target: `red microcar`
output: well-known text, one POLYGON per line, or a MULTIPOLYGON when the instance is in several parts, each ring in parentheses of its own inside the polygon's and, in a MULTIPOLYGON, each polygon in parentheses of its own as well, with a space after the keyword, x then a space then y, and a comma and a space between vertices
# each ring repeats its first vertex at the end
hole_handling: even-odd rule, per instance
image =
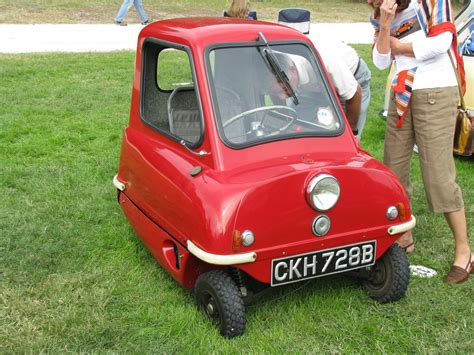
POLYGON ((240 336, 245 330, 245 306, 256 294, 268 288, 340 273, 348 273, 362 279, 370 296, 380 302, 396 301, 405 294, 409 280, 409 266, 405 252, 394 243, 400 235, 416 226, 408 199, 401 184, 387 167, 359 148, 316 49, 306 36, 285 26, 257 21, 225 18, 183 18, 156 22, 142 29, 138 40, 129 126, 125 129, 118 172, 113 181, 118 191, 118 200, 129 222, 160 264, 184 287, 193 289, 198 306, 217 326, 224 337, 240 336))

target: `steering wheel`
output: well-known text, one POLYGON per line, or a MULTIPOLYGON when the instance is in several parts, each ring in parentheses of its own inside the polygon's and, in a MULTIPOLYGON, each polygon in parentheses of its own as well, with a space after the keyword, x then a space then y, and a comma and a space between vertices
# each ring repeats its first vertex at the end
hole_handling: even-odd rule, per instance
MULTIPOLYGON (((278 110, 284 110, 288 111, 292 114, 291 116, 283 115, 290 120, 283 126, 270 134, 276 134, 282 132, 291 126, 297 118, 297 114, 296 110, 292 108, 287 106, 277 105, 273 105, 271 106, 259 107, 245 111, 231 118, 224 123, 223 126, 225 128, 231 124, 246 117, 246 116, 250 115, 254 113, 278 110)), ((265 118, 265 116, 259 121, 259 126, 261 126, 265 118)))

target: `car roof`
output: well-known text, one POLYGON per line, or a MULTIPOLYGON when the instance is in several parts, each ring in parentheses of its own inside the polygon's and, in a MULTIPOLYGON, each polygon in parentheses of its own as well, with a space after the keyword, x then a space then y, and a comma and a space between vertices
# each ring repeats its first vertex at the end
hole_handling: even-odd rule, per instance
POLYGON ((262 32, 269 41, 288 40, 302 40, 308 42, 306 36, 292 28, 274 23, 244 19, 240 19, 225 17, 195 17, 193 18, 181 18, 158 21, 147 26, 140 33, 140 39, 151 37, 159 38, 161 40, 184 44, 189 46, 194 45, 205 47, 217 43, 257 41, 258 32, 262 32))

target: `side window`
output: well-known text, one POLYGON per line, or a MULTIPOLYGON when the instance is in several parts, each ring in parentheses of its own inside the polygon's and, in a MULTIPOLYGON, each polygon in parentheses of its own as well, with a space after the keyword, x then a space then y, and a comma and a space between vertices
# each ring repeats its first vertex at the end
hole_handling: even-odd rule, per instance
POLYGON ((159 88, 164 91, 173 91, 176 87, 187 86, 193 86, 193 81, 189 57, 185 51, 169 48, 161 50, 158 56, 157 77, 157 83, 159 88))
POLYGON ((201 113, 192 73, 191 59, 185 50, 166 47, 153 42, 146 42, 144 46, 143 55, 141 95, 141 110, 142 118, 146 123, 164 133, 175 137, 179 140, 183 139, 192 145, 198 144, 202 134, 202 124, 201 113))

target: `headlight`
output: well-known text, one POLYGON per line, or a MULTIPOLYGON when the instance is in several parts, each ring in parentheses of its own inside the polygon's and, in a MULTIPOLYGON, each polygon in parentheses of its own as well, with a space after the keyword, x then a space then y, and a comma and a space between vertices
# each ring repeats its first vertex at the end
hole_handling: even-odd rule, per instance
POLYGON ((306 192, 306 198, 311 207, 315 208, 316 210, 323 211, 329 210, 331 208, 336 204, 339 198, 340 194, 340 187, 338 181, 333 176, 326 174, 322 174, 313 178, 309 183, 306 192))

